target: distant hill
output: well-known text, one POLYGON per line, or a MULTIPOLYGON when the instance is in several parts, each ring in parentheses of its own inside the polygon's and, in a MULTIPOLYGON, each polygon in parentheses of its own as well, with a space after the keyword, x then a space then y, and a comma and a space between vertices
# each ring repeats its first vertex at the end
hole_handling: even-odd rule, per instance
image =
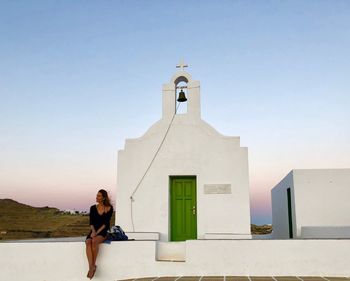
MULTIPOLYGON (((79 214, 74 215, 65 213, 56 208, 48 207, 34 207, 17 202, 11 199, 0 199, 0 240, 32 239, 35 238, 49 238, 66 237, 85 236, 89 231, 89 217, 85 215, 79 214)), ((267 225, 259 226, 252 224, 251 227, 252 234, 267 234, 272 232, 272 225, 267 225)), ((111 223, 113 224, 115 220, 115 213, 112 218, 111 223)))
POLYGON ((56 208, 46 207, 39 208, 19 203, 11 199, 0 199, 0 240, 24 239, 37 238, 66 237, 70 237, 87 235, 89 231, 89 217, 79 214, 73 215, 65 213, 56 208))
POLYGON ((251 224, 251 233, 255 235, 259 235, 270 234, 272 231, 272 225, 259 225, 251 224))

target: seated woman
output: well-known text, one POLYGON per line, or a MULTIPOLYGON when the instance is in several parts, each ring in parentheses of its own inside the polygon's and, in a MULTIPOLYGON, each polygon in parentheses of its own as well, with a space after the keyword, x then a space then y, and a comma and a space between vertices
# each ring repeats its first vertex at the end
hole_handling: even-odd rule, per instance
POLYGON ((110 222, 113 212, 113 207, 110 202, 107 191, 102 189, 97 192, 96 199, 97 204, 90 207, 90 228, 91 230, 86 239, 86 253, 89 265, 89 270, 87 276, 88 278, 92 279, 95 273, 97 267, 96 262, 100 244, 105 241, 107 235, 107 231, 110 227, 110 222))

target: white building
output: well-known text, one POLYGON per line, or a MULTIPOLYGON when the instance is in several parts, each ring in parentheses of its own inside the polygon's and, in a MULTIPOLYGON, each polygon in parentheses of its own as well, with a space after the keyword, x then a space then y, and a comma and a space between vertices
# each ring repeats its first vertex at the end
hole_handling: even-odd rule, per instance
POLYGON ((350 206, 349 202, 350 194, 350 169, 313 169, 311 170, 293 170, 277 185, 271 190, 272 200, 273 237, 278 239, 299 238, 350 238, 350 206))
POLYGON ((148 232, 159 233, 161 241, 182 241, 192 239, 218 239, 251 238, 250 227, 250 216, 247 148, 241 147, 239 137, 233 137, 223 136, 201 119, 200 102, 200 82, 192 80, 190 73, 183 71, 186 65, 180 64, 180 69, 163 88, 162 95, 163 117, 152 126, 148 130, 142 137, 135 139, 127 139, 123 150, 119 151, 118 158, 117 190, 116 197, 116 224, 121 225, 126 231, 138 233, 140 238, 140 232, 148 232), (187 93, 187 103, 180 104, 187 106, 187 112, 178 114, 176 109, 179 105, 177 99, 180 89, 187 93))

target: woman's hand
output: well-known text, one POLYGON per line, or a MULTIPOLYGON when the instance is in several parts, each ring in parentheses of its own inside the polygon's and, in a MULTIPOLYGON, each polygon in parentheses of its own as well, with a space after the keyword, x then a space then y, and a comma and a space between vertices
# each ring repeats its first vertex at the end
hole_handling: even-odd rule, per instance
POLYGON ((91 237, 96 237, 97 235, 96 231, 94 230, 92 230, 91 237))

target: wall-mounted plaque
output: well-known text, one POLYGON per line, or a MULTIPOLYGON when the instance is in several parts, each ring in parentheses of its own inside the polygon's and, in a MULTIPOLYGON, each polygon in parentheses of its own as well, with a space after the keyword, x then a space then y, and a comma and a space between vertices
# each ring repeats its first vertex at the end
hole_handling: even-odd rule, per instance
POLYGON ((231 184, 205 184, 204 187, 204 194, 230 194, 232 193, 231 188, 231 184))

